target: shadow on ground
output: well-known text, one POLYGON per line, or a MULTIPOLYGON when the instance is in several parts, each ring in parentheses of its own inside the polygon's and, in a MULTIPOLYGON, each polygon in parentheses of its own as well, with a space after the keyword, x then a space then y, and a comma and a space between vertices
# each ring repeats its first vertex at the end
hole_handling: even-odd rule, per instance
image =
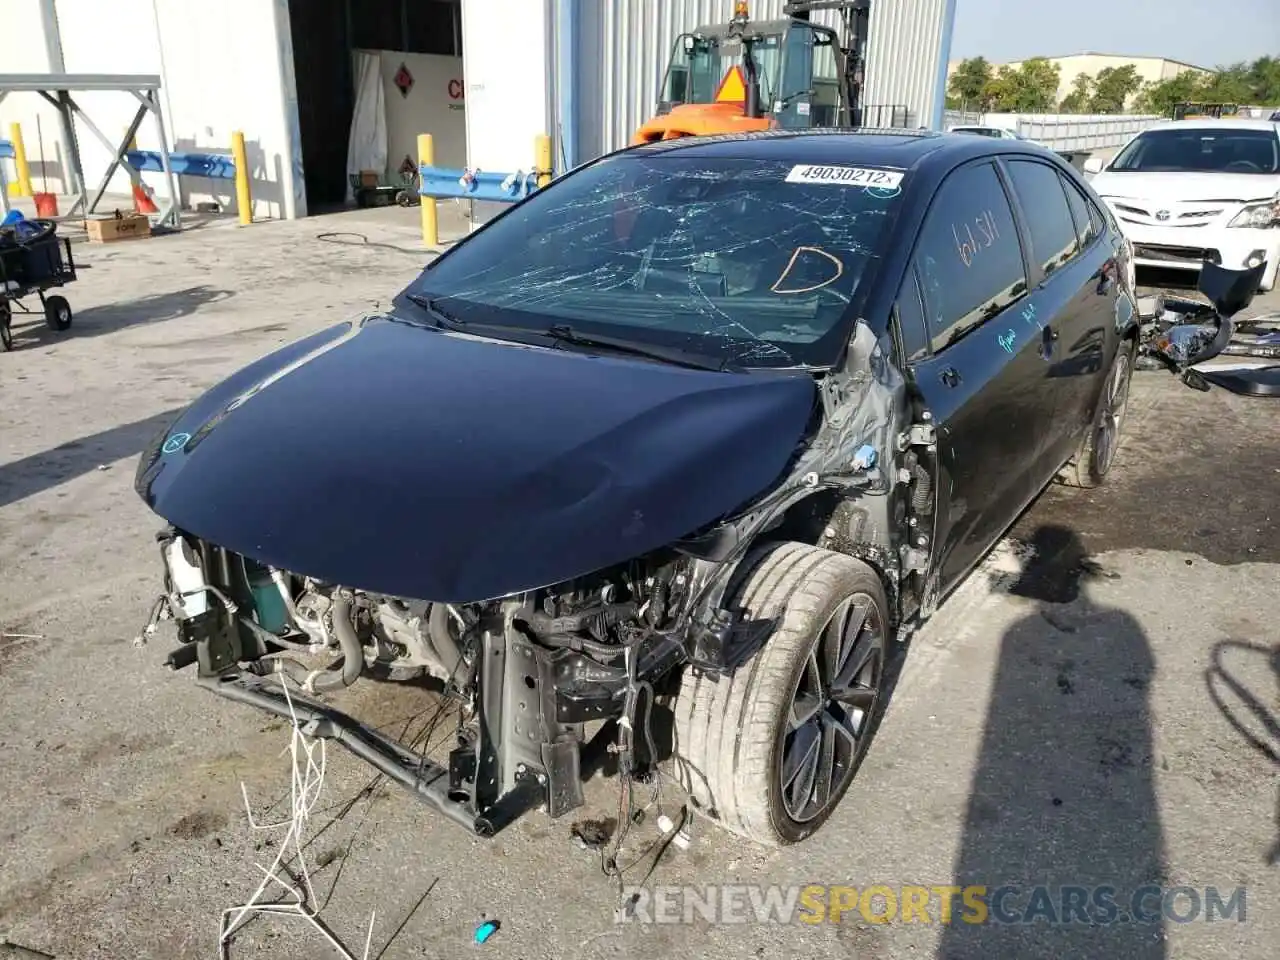
MULTIPOLYGON (((1246 640, 1230 639, 1215 644, 1212 651, 1210 668, 1206 670, 1205 681, 1210 698, 1228 724, 1253 750, 1273 764, 1280 776, 1280 716, 1273 705, 1278 702, 1275 691, 1280 690, 1280 642, 1270 646, 1246 640), (1249 656, 1265 658, 1270 666, 1275 686, 1269 695, 1254 691, 1240 676, 1238 660, 1249 656)), ((1280 797, 1277 797, 1276 841, 1261 857, 1269 866, 1280 865, 1280 797)))
MULTIPOLYGON (((14 351, 50 346, 70 339, 101 336, 134 326, 164 322, 188 316, 209 305, 223 301, 234 295, 233 291, 201 285, 167 293, 147 295, 135 299, 100 307, 92 307, 74 314, 72 327, 64 332, 54 332, 46 324, 37 298, 28 298, 26 305, 37 312, 29 314, 14 312, 12 325, 14 351)), ((74 294, 69 290, 61 294, 68 299, 75 311, 74 294)))
POLYGON ((102 465, 139 454, 150 441, 180 413, 180 409, 173 409, 151 417, 109 429, 0 466, 0 508, 69 481, 102 465))
POLYGON ((1158 887, 1166 878, 1166 854, 1152 777, 1152 742, 1148 690, 1155 664, 1148 640, 1136 620, 1122 611, 1085 604, 1062 605, 1079 596, 1081 580, 1095 573, 1074 533, 1060 528, 1044 528, 1033 537, 1046 554, 1029 565, 1013 592, 1037 600, 1041 608, 1011 626, 1004 635, 955 872, 957 886, 985 886, 989 915, 984 923, 963 920, 976 912, 957 907, 956 919, 944 929, 937 956, 942 960, 987 960, 994 957, 1123 957, 1127 960, 1154 960, 1166 956, 1158 887))

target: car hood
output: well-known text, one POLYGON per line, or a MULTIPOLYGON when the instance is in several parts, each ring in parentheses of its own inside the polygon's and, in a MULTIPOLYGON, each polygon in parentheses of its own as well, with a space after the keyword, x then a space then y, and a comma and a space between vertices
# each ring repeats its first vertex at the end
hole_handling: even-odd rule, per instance
POLYGON ((1091 185, 1100 196, 1127 199, 1139 199, 1160 202, 1180 202, 1226 201, 1243 202, 1268 199, 1280 192, 1280 176, 1248 174, 1210 173, 1156 173, 1102 172, 1092 178, 1091 185))
POLYGON ((657 549, 746 504, 782 476, 812 420, 816 382, 804 372, 723 373, 462 336, 380 317, 330 328, 275 352, 229 378, 191 405, 145 450, 136 474, 136 490, 156 513, 184 531, 260 562, 332 583, 408 598, 452 602, 476 602, 567 580, 657 549))

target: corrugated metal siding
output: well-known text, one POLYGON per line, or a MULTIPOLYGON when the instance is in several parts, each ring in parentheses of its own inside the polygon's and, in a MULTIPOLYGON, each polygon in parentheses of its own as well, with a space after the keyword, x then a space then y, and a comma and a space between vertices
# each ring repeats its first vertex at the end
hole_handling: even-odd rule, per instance
POLYGON ((948 17, 954 14, 954 5, 945 0, 873 0, 867 54, 868 64, 864 100, 866 104, 906 105, 908 112, 907 127, 930 126, 935 111, 939 73, 949 52, 942 50, 944 36, 949 36, 948 17))
MULTIPOLYGON (((664 69, 676 36, 703 23, 727 23, 733 15, 734 0, 578 0, 576 87, 579 160, 584 160, 627 144, 635 130, 653 114, 664 69)), ((865 105, 905 105, 911 126, 927 123, 932 116, 938 72, 946 54, 941 48, 949 0, 872 0, 865 105)), ((785 0, 751 0, 750 9, 753 19, 781 18, 785 0)), ((838 29, 839 17, 833 11, 815 14, 812 20, 838 29)))

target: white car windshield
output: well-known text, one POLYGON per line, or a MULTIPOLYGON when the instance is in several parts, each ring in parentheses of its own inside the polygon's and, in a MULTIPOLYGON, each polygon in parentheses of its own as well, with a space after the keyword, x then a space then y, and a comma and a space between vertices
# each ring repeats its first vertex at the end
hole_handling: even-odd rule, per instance
POLYGON ((1162 172, 1205 173, 1280 174, 1280 140, 1275 133, 1264 129, 1224 127, 1194 127, 1148 131, 1139 135, 1118 155, 1110 168, 1111 172, 1132 172, 1147 173, 1162 172))

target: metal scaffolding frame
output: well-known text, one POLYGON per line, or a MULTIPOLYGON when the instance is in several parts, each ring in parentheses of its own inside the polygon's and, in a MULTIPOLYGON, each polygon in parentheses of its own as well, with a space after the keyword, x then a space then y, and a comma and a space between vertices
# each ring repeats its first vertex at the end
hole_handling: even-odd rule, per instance
POLYGON ((126 153, 148 112, 154 116, 166 192, 157 217, 157 225, 178 229, 181 224, 176 178, 171 166, 159 95, 161 79, 153 75, 80 74, 53 73, 49 74, 0 74, 0 102, 11 92, 32 92, 38 94, 58 111, 68 154, 67 160, 71 175, 71 192, 79 195, 67 216, 81 210, 84 216, 94 213, 116 170, 122 166, 131 174, 137 173, 126 158, 126 153), (113 145, 76 102, 71 94, 98 91, 129 93, 138 100, 139 106, 119 145, 113 145), (114 156, 91 200, 86 186, 74 124, 77 118, 92 135, 114 156))

